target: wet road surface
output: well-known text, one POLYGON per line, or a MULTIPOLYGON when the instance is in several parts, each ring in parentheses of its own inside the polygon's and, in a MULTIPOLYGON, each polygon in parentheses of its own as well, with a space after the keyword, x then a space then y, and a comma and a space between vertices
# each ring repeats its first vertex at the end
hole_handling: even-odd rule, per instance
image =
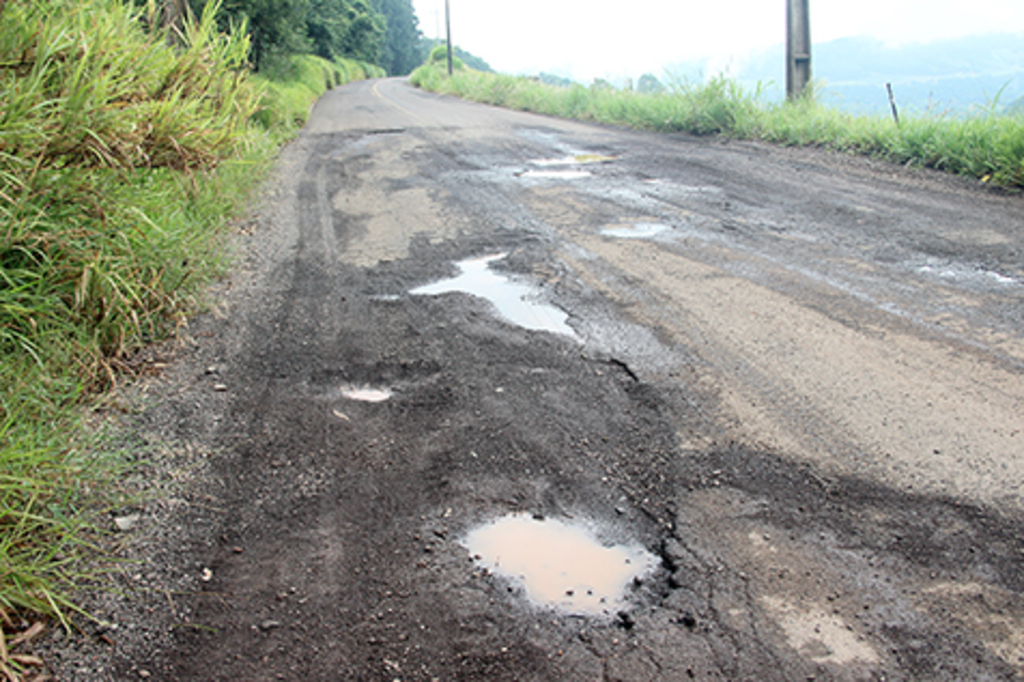
POLYGON ((416 91, 398 79, 336 88, 319 102, 302 137, 287 148, 253 229, 241 238, 242 260, 215 313, 197 321, 173 369, 147 388, 148 408, 137 423, 142 440, 168 454, 177 493, 150 503, 136 556, 146 568, 125 574, 125 599, 105 615, 123 626, 110 663, 117 679, 384 679, 388 680, 1013 679, 1024 676, 1024 498, 1024 199, 954 178, 841 156, 714 139, 642 134, 499 110, 416 91), (513 539, 496 554, 473 543, 506 517, 545 527, 578 526, 591 555, 566 540, 513 539), (603 563, 637 563, 600 593, 573 569, 603 563), (538 565, 552 567, 555 588, 538 598, 538 565), (640 553, 600 559, 614 546, 640 553), (522 558, 536 563, 504 572, 522 558))

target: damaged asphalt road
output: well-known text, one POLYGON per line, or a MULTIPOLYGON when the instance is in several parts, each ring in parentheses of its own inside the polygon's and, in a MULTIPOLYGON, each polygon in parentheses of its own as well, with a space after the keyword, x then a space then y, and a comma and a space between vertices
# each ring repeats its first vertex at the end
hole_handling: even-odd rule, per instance
POLYGON ((147 468, 151 497, 127 557, 141 562, 123 571, 120 597, 98 603, 103 641, 51 659, 65 679, 296 680, 1016 679, 1024 676, 1024 500, 1024 416, 1024 201, 959 179, 812 151, 682 136, 656 136, 499 110, 417 92, 398 79, 339 87, 319 102, 302 137, 286 149, 251 235, 240 237, 241 263, 213 313, 197 320, 167 373, 134 390, 146 408, 134 423, 139 451, 161 454, 147 468), (640 546, 657 559, 597 616, 531 600, 528 585, 503 575, 465 544, 470 531, 507 515, 585 526, 601 544, 640 546), (529 307, 515 320, 499 306, 524 298, 517 286, 530 287, 529 307))

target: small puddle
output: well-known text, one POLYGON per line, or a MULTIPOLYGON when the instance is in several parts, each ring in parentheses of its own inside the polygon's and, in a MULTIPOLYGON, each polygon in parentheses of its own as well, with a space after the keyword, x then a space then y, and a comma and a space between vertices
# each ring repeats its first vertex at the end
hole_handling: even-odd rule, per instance
POLYGON ((539 520, 520 514, 514 514, 480 527, 468 534, 463 543, 482 566, 521 585, 529 599, 541 605, 556 607, 572 614, 591 615, 616 614, 627 600, 626 590, 632 581, 641 579, 657 567, 658 559, 641 547, 623 545, 603 546, 586 528, 551 519, 539 520))
POLYGON ((569 179, 567 180, 579 179, 592 176, 590 172, 581 170, 530 170, 515 174, 521 178, 561 179, 569 179))
POLYGON ((601 235, 625 239, 649 239, 672 229, 670 225, 654 222, 637 222, 632 224, 622 225, 612 225, 600 230, 601 235))
POLYGON ((534 159, 528 163, 546 170, 528 170, 516 174, 517 177, 526 178, 557 179, 564 179, 571 180, 584 178, 592 175, 589 171, 578 169, 550 169, 561 166, 575 166, 613 161, 614 157, 585 153, 581 153, 564 157, 547 159, 534 159))
POLYGON ((495 272, 488 267, 490 263, 506 257, 508 253, 503 253, 464 260, 456 263, 460 273, 457 277, 422 286, 410 291, 411 295, 438 295, 451 292, 461 292, 484 298, 493 304, 502 318, 512 323, 527 329, 550 332, 577 338, 575 333, 567 324, 568 315, 556 307, 535 301, 537 294, 532 287, 512 280, 507 276, 495 272))
POLYGON ((936 276, 943 279, 966 282, 983 282, 1004 285, 1013 285, 1021 283, 1016 279, 994 271, 973 268, 956 264, 950 264, 943 266, 923 265, 916 270, 922 274, 936 276))
POLYGON ((344 397, 350 400, 374 403, 383 402, 391 398, 393 394, 391 390, 385 389, 374 388, 367 386, 355 387, 357 386, 341 386, 341 392, 344 397))
POLYGON ((600 163, 614 161, 615 157, 584 153, 564 157, 548 159, 539 159, 531 160, 530 163, 534 165, 543 167, 567 165, 580 165, 594 163, 600 163))

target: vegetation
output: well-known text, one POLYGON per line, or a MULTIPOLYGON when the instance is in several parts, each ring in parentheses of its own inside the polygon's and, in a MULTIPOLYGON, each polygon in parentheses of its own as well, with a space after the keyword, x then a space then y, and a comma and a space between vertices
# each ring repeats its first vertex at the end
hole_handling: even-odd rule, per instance
POLYGON ((410 0, 377 0, 379 10, 386 18, 386 28, 379 63, 390 75, 407 75, 424 62, 424 52, 420 47, 422 36, 418 26, 418 20, 415 14, 410 0))
MULTIPOLYGON (((255 78, 250 72, 250 36, 244 19, 226 33, 219 29, 219 2, 205 2, 202 13, 167 35, 156 1, 137 7, 119 0, 36 0, 0 3, 0 463, 0 625, 10 627, 12 612, 48 614, 62 620, 77 608, 70 595, 84 577, 83 555, 103 550, 103 513, 120 503, 113 491, 125 458, 98 443, 97 429, 83 426, 97 395, 135 370, 134 350, 170 334, 201 304, 203 288, 224 269, 226 228, 270 163, 278 143, 302 124, 311 104, 325 89, 348 80, 384 74, 380 67, 345 58, 329 61, 310 54, 282 55, 255 78)), ((0 655, 0 677, 14 679, 16 662, 0 655)))
POLYGON ((257 75, 253 80, 264 85, 263 107, 252 118, 279 139, 291 137, 305 122, 311 105, 326 90, 341 84, 363 79, 381 77, 385 74, 383 68, 353 59, 342 58, 331 61, 312 55, 290 55, 275 61, 273 65, 257 75))
MULTIPOLYGON (((417 64, 428 63, 435 63, 447 64, 447 43, 442 40, 425 38, 421 41, 420 48, 422 55, 417 64)), ((477 71, 493 73, 492 69, 483 59, 472 54, 455 45, 453 49, 453 66, 456 61, 461 65, 477 71)))
POLYGON ((795 103, 766 103, 759 91, 749 92, 722 76, 701 84, 681 82, 663 92, 618 91, 603 81, 590 86, 555 87, 527 78, 484 73, 462 68, 449 79, 444 69, 431 62, 414 71, 411 81, 419 87, 505 107, 575 119, 615 124, 662 132, 683 132, 769 141, 785 145, 816 146, 882 158, 898 163, 913 164, 971 176, 1006 186, 1024 186, 1024 117, 998 115, 993 107, 966 118, 924 116, 901 121, 898 126, 891 118, 849 115, 817 104, 813 94, 795 103))
MULTIPOLYGON (((248 25, 252 46, 251 60, 257 71, 271 70, 278 72, 292 68, 292 64, 280 65, 278 61, 289 61, 292 55, 311 53, 330 61, 346 58, 382 67, 387 73, 405 75, 424 60, 418 49, 420 37, 417 20, 410 0, 224 0, 223 10, 219 16, 221 29, 227 31, 233 26, 248 25)), ((190 0, 190 8, 199 15, 210 0, 190 0)))
MULTIPOLYGON (((1024 95, 1024 44, 1019 35, 1009 33, 966 36, 923 43, 888 45, 876 39, 865 37, 848 37, 814 44, 813 71, 826 84, 819 93, 819 101, 851 113, 888 115, 889 105, 885 84, 891 83, 899 109, 909 113, 959 115, 972 113, 980 102, 998 110, 998 101, 1007 104, 1024 95)), ((783 86, 784 45, 753 52, 730 75, 745 84, 774 82, 768 96, 781 99, 783 86)), ((708 62, 692 65, 694 72, 707 68, 708 62)))

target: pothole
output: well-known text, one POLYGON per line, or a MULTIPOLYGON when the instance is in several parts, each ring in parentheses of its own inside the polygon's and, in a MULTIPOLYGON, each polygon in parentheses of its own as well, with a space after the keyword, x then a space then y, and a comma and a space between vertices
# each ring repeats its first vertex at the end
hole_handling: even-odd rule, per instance
POLYGON ((600 231, 600 235, 623 239, 650 239, 666 232, 671 231, 672 227, 667 224, 656 222, 633 222, 635 223, 609 225, 600 231))
POLYGON ((538 605, 557 608, 570 614, 599 616, 616 614, 628 603, 630 587, 641 583, 658 565, 657 557, 638 546, 623 545, 605 546, 584 526, 565 523, 556 519, 539 520, 523 514, 512 514, 480 527, 467 534, 463 543, 482 567, 519 585, 528 599, 538 605))
POLYGON ((535 289, 490 269, 488 264, 506 257, 507 252, 459 261, 456 265, 461 273, 457 277, 422 286, 410 291, 411 295, 439 295, 451 292, 462 292, 486 299, 494 305, 500 317, 523 328, 554 333, 576 338, 576 334, 567 324, 568 315, 556 307, 538 301, 535 289))
POLYGON ((615 157, 589 153, 582 153, 564 157, 547 159, 539 159, 531 160, 530 163, 537 166, 544 167, 570 165, 579 165, 614 161, 615 157))
POLYGON ((570 180, 586 178, 591 176, 590 171, 578 170, 530 170, 522 172, 516 174, 517 177, 524 178, 549 179, 563 179, 570 180))
POLYGON ((393 393, 390 389, 384 388, 377 388, 369 386, 341 386, 341 392, 342 396, 350 400, 365 402, 376 403, 387 401, 392 397, 393 393))
POLYGON ((1016 278, 994 271, 952 263, 944 265, 926 264, 916 268, 918 273, 943 280, 973 283, 985 283, 1009 286, 1021 284, 1016 278))

